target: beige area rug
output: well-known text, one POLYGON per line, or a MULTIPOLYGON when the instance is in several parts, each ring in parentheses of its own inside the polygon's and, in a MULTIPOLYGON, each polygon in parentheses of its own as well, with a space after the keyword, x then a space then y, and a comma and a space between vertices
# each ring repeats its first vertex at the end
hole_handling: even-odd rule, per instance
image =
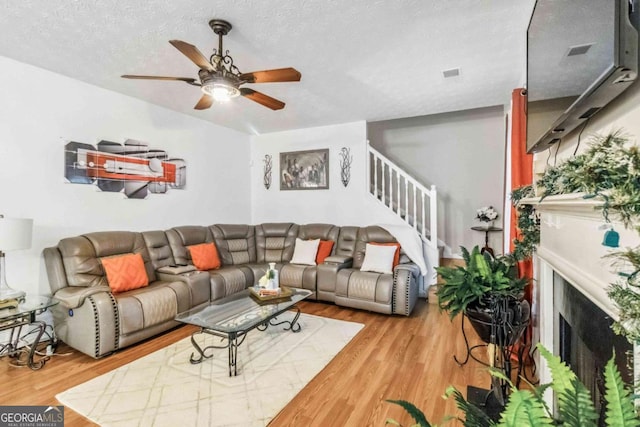
MULTIPOLYGON (((328 364, 334 357, 362 328, 361 324, 302 314, 299 321, 303 329, 298 334, 282 330, 283 326, 270 327, 264 332, 256 330, 249 332, 245 341, 238 349, 238 377, 228 377, 228 350, 216 349, 213 358, 196 365, 189 363, 189 357, 194 350, 189 337, 55 396, 61 403, 102 426, 266 426, 304 386, 328 364)), ((199 334, 196 338, 201 345, 220 344, 220 338, 199 334)), ((294 316, 291 311, 279 316, 280 320, 288 320, 294 316)))

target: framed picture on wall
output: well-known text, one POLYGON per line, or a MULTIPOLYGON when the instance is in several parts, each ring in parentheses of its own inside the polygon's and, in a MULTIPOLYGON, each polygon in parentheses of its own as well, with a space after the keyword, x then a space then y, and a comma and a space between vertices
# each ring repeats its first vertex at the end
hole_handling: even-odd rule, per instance
POLYGON ((319 149, 317 150, 312 150, 280 153, 280 190, 308 190, 329 189, 329 149, 319 149))

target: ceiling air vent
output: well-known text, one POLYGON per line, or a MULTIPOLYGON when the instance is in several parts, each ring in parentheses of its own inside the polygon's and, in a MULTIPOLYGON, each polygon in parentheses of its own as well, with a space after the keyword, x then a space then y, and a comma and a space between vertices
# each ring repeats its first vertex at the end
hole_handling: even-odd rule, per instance
POLYGON ((568 57, 586 54, 593 45, 593 43, 592 43, 587 44, 574 46, 569 47, 568 51, 566 56, 568 57))
POLYGON ((451 68, 453 69, 444 70, 442 71, 444 78, 446 78, 455 77, 460 75, 460 69, 458 68, 451 68))

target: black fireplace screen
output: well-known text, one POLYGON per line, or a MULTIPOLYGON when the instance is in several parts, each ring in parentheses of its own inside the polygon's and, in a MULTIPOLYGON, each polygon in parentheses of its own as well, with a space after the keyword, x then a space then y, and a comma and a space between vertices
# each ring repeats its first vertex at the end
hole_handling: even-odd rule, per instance
POLYGON ((554 324, 555 334, 554 353, 559 355, 563 361, 567 363, 590 392, 600 418, 599 425, 604 425, 604 395, 605 391, 603 373, 605 365, 615 351, 615 360, 624 382, 632 385, 633 377, 633 347, 625 338, 615 334, 611 328, 613 321, 607 314, 577 289, 559 275, 554 272, 554 324))

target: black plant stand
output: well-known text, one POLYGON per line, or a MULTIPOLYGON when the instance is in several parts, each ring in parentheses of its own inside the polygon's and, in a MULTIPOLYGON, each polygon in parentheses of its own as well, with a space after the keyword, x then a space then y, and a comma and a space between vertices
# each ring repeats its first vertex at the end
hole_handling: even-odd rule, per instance
POLYGON ((473 350, 477 348, 487 348, 487 343, 482 344, 478 344, 470 347, 468 339, 466 335, 465 326, 465 322, 466 314, 463 314, 461 327, 466 349, 466 353, 465 357, 463 361, 459 361, 456 355, 453 356, 454 360, 459 366, 463 366, 467 364, 470 358, 477 362, 486 366, 489 366, 489 364, 479 359, 472 354, 473 350))
MULTIPOLYGON (((453 355, 454 361, 460 366, 465 366, 471 358, 478 363, 488 367, 492 365, 480 359, 473 354, 473 351, 478 348, 488 348, 489 343, 478 344, 471 346, 469 344, 465 329, 465 323, 466 313, 462 319, 462 324, 461 328, 465 344, 465 353, 464 360, 459 360, 457 355, 453 355)), ((516 353, 515 351, 517 362, 517 367, 516 388, 520 385, 521 378, 524 368, 524 364, 525 354, 527 346, 520 341, 519 341, 521 345, 518 348, 516 353)), ((514 353, 510 350, 515 344, 509 346, 508 344, 509 350, 507 352, 510 356, 514 353)), ((529 323, 528 321, 522 325, 525 330, 529 323)))
POLYGON ((495 396, 493 389, 484 389, 468 385, 467 390, 466 400, 482 410, 488 417, 497 422, 499 419, 505 405, 501 404, 495 396))
MULTIPOLYGON (((519 342, 530 321, 530 315, 528 303, 524 306, 527 310, 523 310, 523 303, 512 297, 496 297, 491 299, 490 307, 491 317, 487 323, 475 318, 472 320, 481 325, 490 326, 490 336, 489 341, 483 334, 479 334, 485 343, 470 347, 468 339, 464 328, 466 312, 462 320, 462 330, 467 354, 462 362, 454 355, 454 360, 461 366, 467 363, 470 358, 486 366, 491 366, 502 371, 507 378, 511 378, 512 370, 511 358, 513 354, 512 349, 515 344, 519 342), (488 363, 481 361, 472 354, 474 348, 495 346, 493 360, 488 363), (513 311, 518 309, 518 317, 513 311), (517 319, 517 324, 511 323, 517 319)), ((491 388, 487 390, 469 386, 467 390, 467 401, 484 410, 489 417, 496 421, 506 402, 508 393, 508 383, 492 375, 491 388)), ((524 366, 523 359, 526 346, 520 345, 517 352, 517 372, 516 387, 518 387, 524 366)))

